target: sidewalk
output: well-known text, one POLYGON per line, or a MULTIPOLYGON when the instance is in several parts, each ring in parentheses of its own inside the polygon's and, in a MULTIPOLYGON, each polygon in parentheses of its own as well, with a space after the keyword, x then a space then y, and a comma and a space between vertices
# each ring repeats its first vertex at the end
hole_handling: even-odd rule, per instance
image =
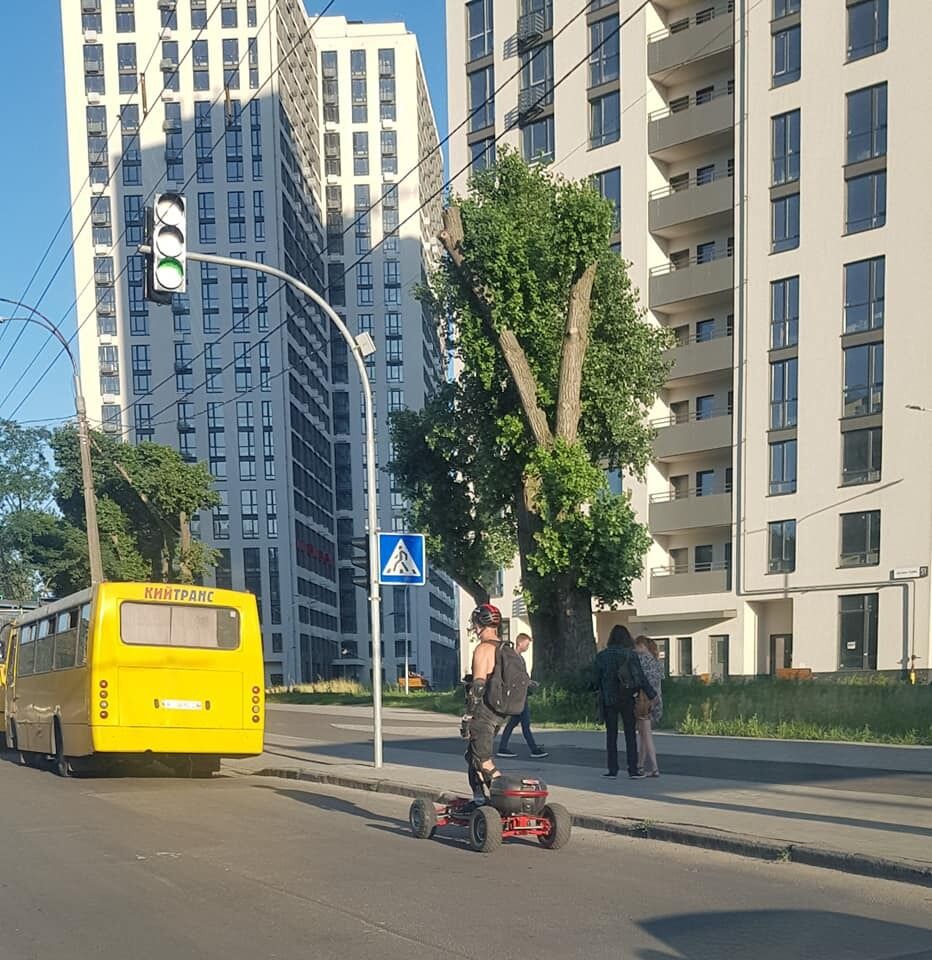
MULTIPOLYGON (((932 885, 932 748, 751 740, 659 734, 657 747, 662 771, 687 762, 697 769, 720 767, 727 775, 715 777, 666 773, 654 780, 603 779, 601 761, 604 735, 587 731, 548 729, 538 732, 552 758, 530 761, 520 737, 512 742, 520 758, 500 762, 504 770, 540 774, 549 784, 552 797, 569 807, 578 825, 716 848, 759 857, 790 859, 932 885), (749 779, 736 779, 746 769, 749 779)), ((458 733, 458 718, 403 709, 384 711, 384 767, 377 772, 372 766, 371 713, 363 708, 275 705, 269 707, 270 726, 298 729, 302 723, 313 723, 315 739, 272 731, 266 734, 266 752, 259 758, 229 762, 228 767, 239 772, 294 776, 404 794, 463 794, 465 783, 461 745, 452 740, 458 733)))

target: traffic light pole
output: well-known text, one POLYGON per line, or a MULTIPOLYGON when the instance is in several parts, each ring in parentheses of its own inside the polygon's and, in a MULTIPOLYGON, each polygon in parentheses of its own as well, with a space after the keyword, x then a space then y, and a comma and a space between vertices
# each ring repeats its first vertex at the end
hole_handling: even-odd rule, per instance
MULTIPOLYGON (((196 253, 189 250, 185 255, 188 260, 251 270, 272 276, 291 285, 323 310, 346 342, 353 356, 359 375, 364 398, 366 434, 367 514, 369 546, 369 592, 372 652, 372 679, 374 746, 374 766, 379 769, 383 764, 382 713, 382 685, 380 603, 376 474, 375 426, 371 387, 365 367, 366 354, 337 313, 321 295, 294 277, 272 266, 254 261, 203 253, 196 253)), ((139 247, 139 252, 148 255, 152 248, 145 243, 139 247)))
POLYGON ((29 316, 3 318, 2 322, 11 319, 34 323, 46 330, 58 340, 72 365, 74 393, 87 532, 89 569, 92 587, 103 582, 103 575, 96 500, 90 454, 90 440, 85 401, 77 362, 69 343, 55 324, 47 317, 29 305, 5 298, 0 298, 0 302, 11 304, 29 311, 29 316))

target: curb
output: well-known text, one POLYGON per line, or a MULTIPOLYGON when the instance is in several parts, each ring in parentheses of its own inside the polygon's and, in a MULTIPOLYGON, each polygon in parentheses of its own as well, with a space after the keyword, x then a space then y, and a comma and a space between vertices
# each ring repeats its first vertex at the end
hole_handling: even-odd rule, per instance
MULTIPOLYGON (((572 814, 572 823, 576 828, 599 831, 640 839, 649 839, 728 853, 739 856, 778 862, 790 862, 864 876, 932 887, 932 867, 906 861, 840 851, 808 844, 797 844, 681 824, 654 822, 646 819, 605 817, 596 815, 572 814)), ((288 768, 264 768, 249 775, 304 781, 372 792, 415 798, 424 797, 440 803, 454 795, 426 786, 416 786, 395 781, 288 768)))

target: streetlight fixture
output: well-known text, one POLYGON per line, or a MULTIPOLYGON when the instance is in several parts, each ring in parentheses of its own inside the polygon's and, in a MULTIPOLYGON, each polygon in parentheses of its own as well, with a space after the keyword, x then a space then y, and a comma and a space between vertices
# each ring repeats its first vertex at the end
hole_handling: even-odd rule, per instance
POLYGON ((85 507, 91 585, 96 586, 104 580, 103 575, 96 502, 90 454, 90 442, 86 408, 77 361, 68 342, 55 324, 33 307, 16 300, 0 297, 0 301, 29 311, 29 316, 0 317, 0 324, 14 320, 30 323, 34 323, 53 335, 61 345, 72 365, 74 393, 85 507))

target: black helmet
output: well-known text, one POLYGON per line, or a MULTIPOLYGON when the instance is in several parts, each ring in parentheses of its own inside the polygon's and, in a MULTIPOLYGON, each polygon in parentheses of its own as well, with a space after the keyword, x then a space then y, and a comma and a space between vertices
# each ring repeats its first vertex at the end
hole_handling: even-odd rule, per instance
POLYGON ((481 604, 475 608, 471 615, 470 620, 471 625, 477 629, 488 627, 500 627, 502 620, 502 616, 500 610, 496 607, 490 604, 481 604))

